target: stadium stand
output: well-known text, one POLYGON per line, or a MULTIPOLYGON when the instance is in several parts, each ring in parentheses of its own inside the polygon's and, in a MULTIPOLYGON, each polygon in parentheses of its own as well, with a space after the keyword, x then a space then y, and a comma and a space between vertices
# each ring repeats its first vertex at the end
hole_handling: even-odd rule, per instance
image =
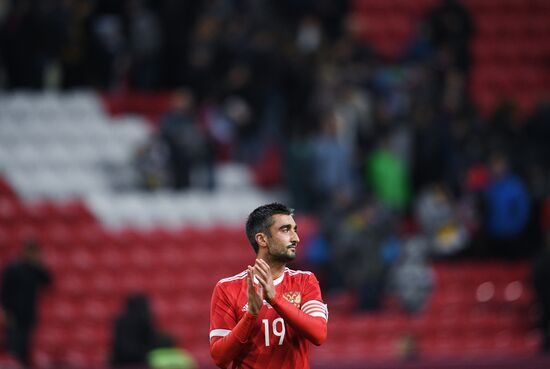
MULTIPOLYGON (((252 257, 240 225, 249 208, 264 200, 254 194, 235 200, 221 192, 202 196, 198 193, 168 194, 119 193, 107 190, 105 173, 94 168, 101 160, 124 161, 133 144, 147 134, 146 125, 139 118, 110 118, 104 115, 93 94, 60 96, 16 94, 4 101, 2 146, 13 145, 8 154, 2 155, 2 165, 6 176, 2 181, 0 201, 0 260, 4 263, 15 255, 21 241, 33 236, 42 244, 47 264, 52 268, 56 282, 42 305, 34 355, 38 368, 51 368, 67 365, 80 368, 105 366, 109 351, 111 325, 126 293, 141 289, 151 296, 155 314, 161 327, 171 332, 206 366, 209 361, 206 333, 208 329, 208 306, 212 287, 220 277, 237 273, 252 257), (89 155, 70 155, 74 142, 89 142, 89 155), (58 122, 73 114, 82 118, 72 126, 58 122), (86 177, 81 180, 71 171, 78 166, 86 177), (235 215, 224 223, 219 213, 235 215), (49 116, 55 116, 58 123, 48 123, 49 116), (43 177, 51 178, 50 186, 43 177)), ((315 360, 322 363, 337 360, 341 355, 360 361, 396 360, 401 356, 399 343, 407 333, 414 337, 420 358, 440 358, 457 356, 480 357, 533 354, 539 345, 539 336, 533 332, 534 316, 526 263, 439 262, 435 265, 437 286, 426 311, 412 317, 390 306, 381 313, 350 313, 354 301, 347 296, 326 296, 331 310, 329 339, 323 349, 312 352, 315 360)), ((236 185, 232 177, 242 177, 238 169, 225 168, 227 186, 236 185)))
MULTIPOLYGON (((526 1, 518 0, 493 1, 468 0, 463 2, 470 11, 474 19, 476 27, 472 44, 474 63, 472 70, 471 85, 471 93, 481 112, 486 116, 493 112, 497 104, 503 99, 510 99, 516 102, 523 113, 531 112, 537 99, 550 88, 550 73, 546 65, 546 60, 550 50, 550 28, 547 18, 548 2, 541 0, 526 1), (508 42, 498 42, 504 38, 508 42)), ((362 35, 383 55, 391 61, 400 57, 400 53, 414 35, 416 21, 425 15, 438 2, 433 0, 408 1, 358 0, 354 2, 355 13, 364 25, 362 35)))
MULTIPOLYGON (((138 191, 131 185, 136 178, 131 165, 136 148, 151 136, 170 101, 166 94, 100 94, 90 91, 60 93, 17 91, 0 94, 0 269, 16 255, 22 241, 33 236, 42 244, 46 263, 54 273, 54 284, 42 301, 33 354, 37 369, 71 368, 87 369, 107 367, 110 352, 112 323, 127 294, 140 289, 150 297, 157 323, 193 354, 203 368, 213 367, 208 351, 208 310, 212 288, 219 278, 238 273, 253 258, 241 226, 250 209, 275 197, 257 187, 249 167, 234 163, 220 163, 215 167, 216 192, 193 188, 181 193, 166 189, 149 192, 138 191)), ((549 368, 547 359, 535 356, 542 339, 536 328, 537 313, 530 281, 530 265, 525 261, 477 261, 465 260, 434 261, 435 288, 426 308, 417 314, 405 314, 390 297, 379 312, 356 311, 356 296, 347 292, 325 295, 330 311, 328 342, 321 348, 311 350, 314 368, 426 368, 457 367, 480 368, 549 368)), ((550 49, 549 2, 544 0, 468 0, 464 2, 476 21, 470 89, 477 105, 486 117, 502 97, 513 98, 524 112, 531 110, 536 100, 550 89, 550 74, 546 65, 550 49), (506 37, 510 42, 495 42, 506 37)), ((387 60, 394 61, 414 32, 415 21, 435 4, 436 0, 355 0, 352 10, 364 26, 363 36, 387 60)), ((317 224, 308 218, 298 220, 304 245, 317 224)), ((3 350, 0 336, 0 367, 13 365, 12 360, 3 350)))

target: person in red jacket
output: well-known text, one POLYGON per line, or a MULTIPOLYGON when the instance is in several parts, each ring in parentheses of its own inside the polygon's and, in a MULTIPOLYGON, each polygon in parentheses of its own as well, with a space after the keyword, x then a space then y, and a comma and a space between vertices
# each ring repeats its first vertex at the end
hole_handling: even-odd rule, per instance
POLYGON ((309 369, 308 351, 310 342, 318 346, 326 340, 327 332, 328 310, 323 301, 318 281, 312 272, 289 269, 286 264, 295 259, 298 242, 297 226, 293 218, 293 210, 279 203, 271 203, 257 208, 249 215, 246 225, 247 237, 257 255, 254 265, 248 266, 246 270, 232 277, 221 279, 216 285, 212 294, 210 317, 210 351, 216 365, 226 369, 232 362, 232 368, 260 368, 264 369, 277 368, 309 369))

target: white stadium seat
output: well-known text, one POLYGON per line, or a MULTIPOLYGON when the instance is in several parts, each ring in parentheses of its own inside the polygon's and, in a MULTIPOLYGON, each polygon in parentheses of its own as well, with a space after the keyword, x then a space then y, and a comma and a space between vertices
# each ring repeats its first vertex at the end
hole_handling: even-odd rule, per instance
POLYGON ((151 138, 153 130, 144 118, 134 115, 111 117, 106 114, 97 95, 93 92, 85 91, 62 94, 20 91, 0 95, 0 173, 6 176, 19 194, 26 200, 83 198, 95 214, 104 224, 114 227, 133 225, 144 227, 159 225, 178 227, 184 224, 207 226, 217 223, 242 223, 250 209, 270 199, 269 195, 259 192, 254 185, 248 167, 232 163, 216 166, 215 173, 217 187, 215 192, 193 189, 181 192, 166 190, 150 193, 128 188, 128 178, 133 178, 132 161, 137 148, 151 138))

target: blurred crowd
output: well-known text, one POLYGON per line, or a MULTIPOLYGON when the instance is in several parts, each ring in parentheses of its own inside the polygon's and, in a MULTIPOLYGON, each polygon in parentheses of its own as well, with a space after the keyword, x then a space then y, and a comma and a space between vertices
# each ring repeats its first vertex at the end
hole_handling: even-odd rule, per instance
POLYGON ((193 168, 202 167, 201 186, 215 188, 212 171, 215 161, 232 160, 249 165, 261 187, 283 186, 298 212, 318 215, 321 230, 308 243, 303 262, 319 270, 326 288, 352 287, 360 291, 362 308, 378 309, 385 290, 393 289, 409 312, 421 309, 434 282, 429 263, 433 258, 482 257, 526 258, 542 250, 550 227, 550 109, 547 100, 541 100, 532 112, 518 111, 513 101, 503 100, 489 117, 480 114, 469 93, 471 69, 476 66, 469 49, 477 27, 461 1, 447 0, 437 2, 418 23, 416 30, 395 59, 380 54, 362 35, 363 24, 354 17, 350 0, 210 0, 206 1, 146 0, 5 0, 0 2, 0 66, 4 88, 58 88, 93 87, 107 92, 176 90, 172 109, 162 117, 157 135, 141 150, 137 162, 146 189, 168 186, 182 189, 193 185, 193 168))

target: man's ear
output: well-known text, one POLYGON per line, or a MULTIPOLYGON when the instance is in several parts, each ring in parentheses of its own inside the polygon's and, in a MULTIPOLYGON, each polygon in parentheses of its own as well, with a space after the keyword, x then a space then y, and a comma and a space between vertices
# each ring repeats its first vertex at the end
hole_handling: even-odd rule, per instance
POLYGON ((264 246, 263 247, 267 246, 267 238, 265 234, 260 232, 256 234, 255 237, 257 243, 260 247, 264 246))

